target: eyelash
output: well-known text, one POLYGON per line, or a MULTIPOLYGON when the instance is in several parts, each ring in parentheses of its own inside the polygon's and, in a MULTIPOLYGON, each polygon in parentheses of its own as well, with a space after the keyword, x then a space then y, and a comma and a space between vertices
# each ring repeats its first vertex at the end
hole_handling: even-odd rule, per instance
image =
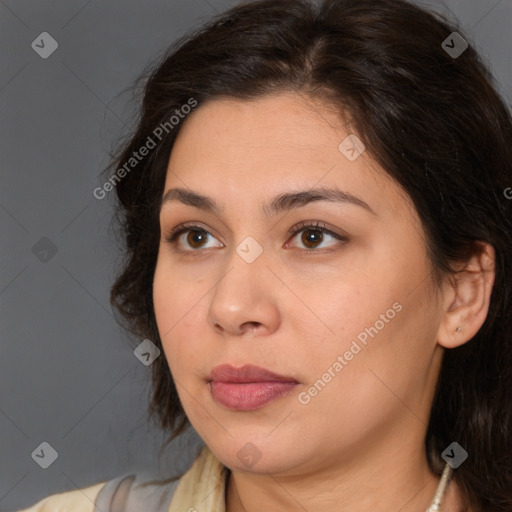
MULTIPOLYGON (((348 237, 342 236, 326 228, 324 223, 320 221, 314 221, 314 223, 310 223, 310 221, 304 221, 288 231, 292 238, 302 231, 309 229, 330 235, 338 240, 344 242, 348 242, 348 237)), ((212 235, 207 230, 196 224, 180 224, 174 228, 170 234, 165 238, 166 242, 171 244, 177 247, 177 238, 182 234, 188 231, 197 231, 206 233, 212 235)), ((322 253, 322 250, 314 249, 304 249, 305 254, 318 253, 322 253)), ((199 249, 185 250, 175 249, 184 252, 189 252, 187 253, 199 252, 199 249)), ((332 249, 323 252, 332 252, 332 249)))

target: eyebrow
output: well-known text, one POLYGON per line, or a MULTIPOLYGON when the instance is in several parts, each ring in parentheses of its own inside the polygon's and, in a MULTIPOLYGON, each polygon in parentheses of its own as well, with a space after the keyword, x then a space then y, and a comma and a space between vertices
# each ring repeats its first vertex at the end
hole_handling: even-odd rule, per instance
MULTIPOLYGON (((373 215, 377 216, 374 210, 363 200, 349 193, 343 191, 337 188, 327 187, 326 186, 312 189, 279 194, 270 201, 261 206, 261 211, 267 216, 278 215, 276 214, 296 208, 303 207, 310 203, 318 201, 324 201, 348 204, 358 206, 366 210, 373 215)), ((184 204, 217 214, 223 214, 223 209, 213 199, 193 191, 180 188, 172 188, 167 191, 162 198, 160 209, 166 204, 171 202, 178 201, 184 204)))

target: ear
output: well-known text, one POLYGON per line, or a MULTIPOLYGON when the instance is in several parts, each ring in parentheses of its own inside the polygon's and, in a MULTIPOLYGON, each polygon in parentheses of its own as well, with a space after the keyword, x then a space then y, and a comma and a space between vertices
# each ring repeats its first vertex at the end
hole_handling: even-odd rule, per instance
POLYGON ((473 338, 483 324, 488 314, 490 299, 495 277, 495 252, 493 247, 489 244, 481 242, 475 242, 477 251, 467 262, 458 268, 456 274, 448 276, 443 284, 443 314, 437 335, 437 340, 440 345, 446 348, 453 348, 461 345, 473 338))

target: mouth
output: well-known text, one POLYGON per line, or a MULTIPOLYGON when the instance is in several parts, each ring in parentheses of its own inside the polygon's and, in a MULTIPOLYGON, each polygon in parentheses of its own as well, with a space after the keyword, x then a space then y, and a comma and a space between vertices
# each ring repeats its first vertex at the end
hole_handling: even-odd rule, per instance
POLYGON ((209 384, 212 397, 216 402, 231 410, 246 411, 258 409, 277 398, 289 394, 299 383, 295 378, 277 374, 266 369, 252 365, 247 365, 237 368, 230 365, 221 365, 214 368, 206 379, 209 384))

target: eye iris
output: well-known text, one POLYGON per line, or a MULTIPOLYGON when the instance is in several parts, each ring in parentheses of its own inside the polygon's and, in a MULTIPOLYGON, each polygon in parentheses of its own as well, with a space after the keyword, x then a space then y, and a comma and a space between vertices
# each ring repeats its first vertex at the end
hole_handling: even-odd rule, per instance
POLYGON ((189 243, 192 247, 196 248, 201 246, 201 242, 204 242, 206 237, 206 232, 204 231, 194 230, 190 230, 187 236, 187 243, 189 243), (196 246, 196 242, 198 243, 196 246))
MULTIPOLYGON (((323 239, 323 231, 318 229, 308 228, 302 230, 302 234, 301 238, 302 242, 309 248, 312 246, 315 247, 315 244, 321 243, 323 239)), ((188 233, 186 238, 189 245, 194 248, 200 248, 205 241, 208 235, 207 231, 196 229, 189 229, 188 233)))
POLYGON ((314 244, 313 245, 322 241, 323 234, 321 231, 313 229, 307 229, 305 230, 304 230, 301 238, 302 242, 308 247, 310 247, 310 243, 314 244), (308 237, 308 233, 310 234, 308 237), (313 234, 311 237, 311 233, 313 234))

